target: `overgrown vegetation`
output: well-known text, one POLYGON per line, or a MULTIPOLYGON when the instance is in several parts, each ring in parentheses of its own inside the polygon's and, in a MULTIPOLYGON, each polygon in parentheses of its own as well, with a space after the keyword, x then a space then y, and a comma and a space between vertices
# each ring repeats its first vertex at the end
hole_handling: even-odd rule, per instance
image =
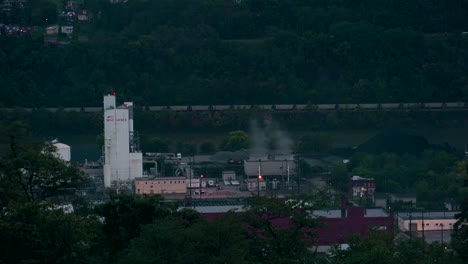
MULTIPOLYGON (((413 0, 409 1, 341 1, 268 1, 264 0, 224 1, 148 1, 138 0, 115 4, 107 0, 83 1, 83 8, 90 12, 92 19, 84 25, 76 25, 76 34, 89 36, 87 42, 72 41, 69 45, 45 45, 42 39, 16 38, 2 35, 0 53, 0 103, 6 106, 68 106, 100 106, 102 95, 116 89, 118 97, 134 101, 137 105, 218 104, 315 103, 377 102, 468 101, 468 93, 466 76, 467 64, 462 58, 466 56, 468 40, 462 33, 468 19, 468 5, 462 1, 413 0)), ((56 1, 35 1, 11 22, 43 27, 46 17, 51 24, 57 21, 56 1)))

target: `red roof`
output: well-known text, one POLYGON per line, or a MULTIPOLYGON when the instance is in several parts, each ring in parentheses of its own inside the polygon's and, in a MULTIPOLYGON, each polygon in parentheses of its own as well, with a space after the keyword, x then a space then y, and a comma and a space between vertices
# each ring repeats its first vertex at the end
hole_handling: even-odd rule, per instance
MULTIPOLYGON (((382 216, 383 215, 375 216, 366 216, 365 211, 366 209, 362 207, 350 206, 345 209, 345 217, 322 217, 320 218, 323 224, 324 225, 315 229, 317 236, 317 245, 331 245, 346 242, 349 236, 354 235, 365 237, 369 234, 369 230, 374 229, 383 230, 389 232, 393 231, 394 220, 392 215, 382 216)), ((273 220, 273 223, 276 228, 287 228, 291 223, 290 219, 286 217, 273 220)), ((202 213, 203 216, 209 220, 215 220, 225 216, 228 213, 222 212, 215 213, 202 213)))

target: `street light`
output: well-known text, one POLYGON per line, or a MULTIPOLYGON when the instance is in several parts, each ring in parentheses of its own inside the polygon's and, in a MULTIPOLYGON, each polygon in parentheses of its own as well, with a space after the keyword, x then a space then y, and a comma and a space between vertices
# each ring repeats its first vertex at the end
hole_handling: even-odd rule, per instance
POLYGON ((200 200, 202 197, 202 181, 204 176, 202 173, 200 176, 200 185, 199 183, 200 191, 200 200))
POLYGON ((260 180, 262 179, 262 175, 258 175, 257 182, 257 195, 260 196, 260 180))
POLYGON ((257 194, 259 197, 260 193, 260 187, 259 182, 260 184, 260 179, 262 179, 262 172, 261 163, 261 159, 259 159, 258 162, 259 162, 258 169, 257 185, 257 194))

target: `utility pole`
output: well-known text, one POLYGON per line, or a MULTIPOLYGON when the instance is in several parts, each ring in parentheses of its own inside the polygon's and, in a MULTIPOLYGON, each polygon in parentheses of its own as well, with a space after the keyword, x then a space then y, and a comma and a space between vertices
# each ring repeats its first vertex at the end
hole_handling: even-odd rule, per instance
POLYGON ((259 161, 258 173, 257 182, 257 195, 259 198, 260 194, 260 179, 262 179, 261 163, 261 159, 257 160, 259 161))
POLYGON ((424 208, 422 211, 422 236, 424 243, 425 241, 425 231, 424 216, 424 208))
POLYGON ((409 227, 410 239, 412 239, 412 214, 410 210, 409 217, 409 227))
POLYGON ((285 185, 285 181, 284 178, 286 169, 285 164, 286 160, 285 158, 282 162, 281 171, 281 182, 283 185, 283 186, 285 185))
POLYGON ((199 185, 200 189, 199 193, 200 197, 201 200, 202 196, 202 181, 204 176, 202 173, 200 176, 200 184, 199 185))
POLYGON ((189 187, 190 201, 192 198, 192 168, 193 160, 193 156, 191 156, 191 160, 189 168, 189 187))
POLYGON ((440 223, 441 233, 441 237, 440 241, 441 239, 441 244, 445 243, 444 242, 443 237, 443 225, 444 227, 443 223, 440 223))
POLYGON ((257 195, 259 198, 260 194, 260 180, 262 177, 262 175, 258 175, 257 182, 257 195))
POLYGON ((275 177, 273 180, 273 186, 272 184, 274 196, 276 197, 277 182, 277 180, 275 177))

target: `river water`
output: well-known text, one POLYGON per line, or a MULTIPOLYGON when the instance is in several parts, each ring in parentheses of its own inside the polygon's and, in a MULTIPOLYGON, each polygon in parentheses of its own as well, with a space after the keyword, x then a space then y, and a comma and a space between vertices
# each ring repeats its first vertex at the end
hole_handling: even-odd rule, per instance
POLYGON ((71 150, 71 160, 74 162, 83 162, 87 159, 89 161, 97 161, 102 154, 101 149, 96 141, 96 135, 92 134, 64 134, 60 135, 61 134, 47 137, 45 138, 50 139, 56 138, 60 142, 69 145, 71 150))
MULTIPOLYGON (((49 139, 57 138, 62 143, 69 145, 71 148, 71 157, 73 162, 82 162, 86 159, 89 161, 97 161, 101 155, 101 150, 97 142, 95 134, 65 134, 61 135, 52 135, 45 137, 49 139)), ((413 132, 422 136, 426 137, 430 144, 447 144, 461 151, 468 145, 468 128, 410 128, 413 132)), ((365 129, 361 130, 357 129, 343 129, 341 130, 302 131, 289 133, 292 138, 299 138, 301 134, 318 132, 330 135, 333 147, 354 147, 366 141, 383 130, 376 129, 365 129)), ((200 143, 200 133, 191 134, 185 131, 179 135, 172 133, 171 135, 163 134, 156 134, 154 135, 172 142, 178 141, 185 142, 200 143)), ((219 132, 219 134, 211 132, 209 138, 211 138, 216 142, 220 142, 222 138, 227 137, 228 132, 219 132)))

